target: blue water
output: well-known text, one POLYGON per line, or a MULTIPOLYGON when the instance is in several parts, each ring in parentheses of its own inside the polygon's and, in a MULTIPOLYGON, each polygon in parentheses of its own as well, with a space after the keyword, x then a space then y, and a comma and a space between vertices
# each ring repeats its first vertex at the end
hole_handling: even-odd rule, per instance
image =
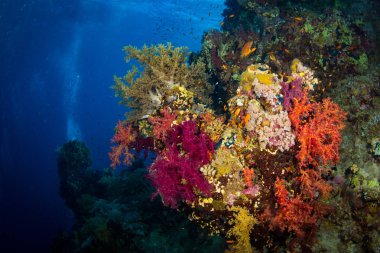
POLYGON ((72 224, 72 215, 58 195, 58 178, 56 170, 56 149, 67 140, 78 139, 85 141, 92 151, 93 164, 99 169, 109 165, 107 154, 115 122, 123 116, 125 108, 118 105, 110 87, 113 82, 113 75, 123 75, 128 67, 124 62, 122 49, 124 45, 131 44, 137 47, 170 41, 176 46, 188 46, 193 52, 200 49, 202 33, 207 30, 217 28, 222 18, 223 0, 168 0, 164 1, 148 0, 46 0, 42 1, 10 0, 1 0, 0 5, 0 134, 0 252, 47 252, 52 239, 59 231, 69 229, 72 224))

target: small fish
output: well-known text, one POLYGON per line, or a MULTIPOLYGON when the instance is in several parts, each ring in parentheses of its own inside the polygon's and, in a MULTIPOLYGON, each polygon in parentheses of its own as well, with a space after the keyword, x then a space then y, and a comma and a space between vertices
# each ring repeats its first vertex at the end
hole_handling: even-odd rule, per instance
POLYGON ((256 48, 255 47, 251 48, 253 43, 253 41, 249 41, 245 43, 241 51, 241 53, 240 57, 242 58, 247 57, 251 54, 256 51, 256 48))
POLYGON ((266 54, 269 56, 270 60, 275 61, 276 60, 275 53, 274 51, 271 51, 266 54))
POLYGON ((235 111, 234 115, 235 115, 236 118, 239 114, 241 109, 239 108, 238 107, 235 111))
POLYGON ((247 125, 251 117, 251 115, 249 114, 247 114, 244 119, 245 124, 247 125))
POLYGON ((223 108, 225 112, 226 110, 227 112, 227 106, 225 104, 223 108))
POLYGON ((225 70, 229 67, 225 64, 223 64, 222 67, 223 70, 225 70))
POLYGON ((298 22, 304 21, 303 20, 303 18, 298 16, 293 18, 295 19, 294 20, 298 22))
POLYGON ((220 26, 223 26, 224 24, 224 22, 222 20, 220 23, 220 26))
POLYGON ((227 244, 231 244, 235 243, 234 240, 227 240, 226 242, 227 244))
POLYGON ((235 14, 231 14, 227 17, 232 18, 236 15, 235 14))
POLYGON ((352 46, 348 47, 348 50, 351 51, 355 50, 357 47, 356 45, 350 45, 352 46))
POLYGON ((291 52, 287 49, 284 49, 285 53, 289 54, 291 52))

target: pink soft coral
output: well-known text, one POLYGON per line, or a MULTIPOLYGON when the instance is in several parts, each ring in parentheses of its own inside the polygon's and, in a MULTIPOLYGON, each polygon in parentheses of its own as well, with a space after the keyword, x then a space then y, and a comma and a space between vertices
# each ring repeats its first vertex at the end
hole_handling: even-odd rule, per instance
POLYGON ((200 192, 206 195, 210 194, 211 187, 194 163, 190 160, 184 157, 180 157, 172 150, 165 152, 165 156, 159 156, 149 170, 149 177, 158 191, 154 195, 160 194, 161 197, 164 204, 173 208, 177 208, 178 202, 183 201, 193 202, 197 197, 196 193, 200 192))
POLYGON ((202 194, 206 195, 210 194, 211 186, 200 171, 199 168, 210 161, 213 153, 215 144, 211 140, 206 134, 198 130, 195 122, 191 121, 187 121, 175 127, 170 133, 166 141, 166 148, 158 157, 149 170, 149 177, 155 187, 162 198, 164 204, 173 208, 177 207, 179 201, 193 202, 196 198, 198 194, 202 194))
POLYGON ((182 152, 185 156, 199 167, 200 167, 207 163, 211 160, 213 152, 214 152, 215 144, 206 133, 198 129, 197 124, 193 121, 187 121, 175 127, 173 131, 171 131, 167 140, 165 146, 182 152))

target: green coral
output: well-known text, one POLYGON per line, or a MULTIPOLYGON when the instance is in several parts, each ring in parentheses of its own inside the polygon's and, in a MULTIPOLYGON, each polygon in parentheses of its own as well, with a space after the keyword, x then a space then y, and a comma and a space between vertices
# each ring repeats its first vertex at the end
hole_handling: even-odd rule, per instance
POLYGON ((325 16, 323 23, 320 18, 312 15, 309 17, 303 26, 303 30, 311 36, 313 42, 317 44, 320 48, 327 46, 334 46, 334 44, 340 44, 351 45, 353 41, 352 32, 347 21, 343 19, 342 15, 339 11, 335 11, 332 15, 325 16))
POLYGON ((149 47, 145 46, 141 49, 131 46, 123 47, 126 54, 125 60, 128 62, 133 59, 137 60, 142 68, 141 72, 135 65, 123 78, 115 76, 114 79, 115 83, 113 87, 115 91, 116 96, 121 98, 121 103, 132 109, 127 118, 128 121, 139 119, 152 113, 166 103, 170 103, 176 95, 174 88, 180 86, 194 93, 204 104, 209 104, 209 94, 213 91, 207 80, 208 76, 205 72, 205 64, 199 61, 188 64, 189 58, 189 54, 186 47, 174 47, 171 43, 155 45, 149 47))
POLYGON ((374 156, 380 156, 380 138, 373 138, 371 141, 371 150, 374 156))

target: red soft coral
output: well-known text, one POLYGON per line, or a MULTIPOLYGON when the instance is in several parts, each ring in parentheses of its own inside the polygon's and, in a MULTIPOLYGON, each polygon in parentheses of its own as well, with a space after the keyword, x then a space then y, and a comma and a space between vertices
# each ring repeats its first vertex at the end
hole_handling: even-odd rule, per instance
POLYGON ((124 156, 123 163, 127 165, 130 165, 132 161, 134 156, 130 151, 130 145, 135 141, 137 136, 137 132, 133 129, 132 125, 123 123, 122 121, 119 121, 116 127, 116 132, 111 141, 112 143, 116 143, 116 146, 111 147, 111 152, 109 152, 109 157, 112 162, 111 167, 115 168, 117 166, 121 164, 120 157, 124 156))
POLYGON ((153 125, 153 134, 155 138, 160 140, 165 141, 167 136, 167 133, 171 130, 173 122, 176 118, 176 114, 170 112, 169 108, 165 108, 161 110, 162 116, 159 116, 151 117, 147 120, 153 125))
POLYGON ((297 156, 300 167, 305 167, 309 165, 317 166, 324 165, 324 166, 337 163, 339 159, 338 149, 341 141, 341 131, 344 127, 345 113, 340 107, 329 99, 325 99, 320 103, 310 103, 305 95, 302 99, 294 101, 294 106, 289 115, 289 117, 296 131, 297 139, 300 145, 300 149, 297 156))

